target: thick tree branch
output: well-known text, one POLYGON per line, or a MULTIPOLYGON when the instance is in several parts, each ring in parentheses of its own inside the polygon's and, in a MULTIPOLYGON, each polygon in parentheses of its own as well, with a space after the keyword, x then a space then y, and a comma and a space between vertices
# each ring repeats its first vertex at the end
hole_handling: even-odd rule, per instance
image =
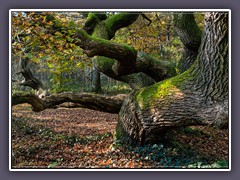
POLYGON ((194 18, 193 13, 178 13, 174 14, 174 19, 175 29, 181 40, 184 46, 185 51, 180 61, 179 60, 178 68, 180 72, 182 72, 188 69, 193 63, 196 59, 200 45, 201 41, 201 37, 202 33, 197 24, 194 18))
POLYGON ((98 56, 103 56, 117 60, 118 62, 114 64, 113 69, 118 76, 123 75, 125 75, 134 72, 136 67, 135 66, 136 59, 137 55, 137 53, 134 48, 125 45, 119 44, 114 43, 104 39, 102 39, 88 35, 85 31, 81 30, 77 30, 76 37, 80 39, 77 43, 84 51, 89 57, 98 56))
POLYGON ((37 95, 41 98, 45 97, 47 95, 47 91, 45 87, 44 86, 41 81, 34 77, 30 69, 29 68, 28 64, 30 59, 28 58, 23 58, 20 56, 19 66, 20 70, 18 73, 18 74, 22 74, 22 75, 24 78, 24 80, 18 84, 25 86, 28 86, 34 89, 35 90, 37 95))
POLYGON ((194 17, 193 13, 189 13, 183 12, 185 13, 178 13, 174 14, 174 19, 175 29, 177 32, 181 40, 185 47, 191 50, 197 51, 200 45, 201 41, 201 35, 202 33, 197 24, 194 17))
POLYGON ((106 13, 90 13, 92 12, 88 13, 87 18, 87 20, 83 28, 89 35, 92 35, 93 32, 95 27, 99 22, 100 21, 105 20, 107 17, 106 13))
POLYGON ((39 112, 45 109, 45 105, 44 101, 37 96, 33 94, 24 94, 26 95, 20 94, 16 94, 12 95, 12 106, 19 104, 27 103, 31 105, 32 105, 32 110, 36 112, 39 112))
POLYGON ((97 56, 95 55, 108 57, 114 59, 115 59, 122 63, 126 63, 127 60, 136 59, 136 54, 137 54, 133 47, 126 46, 128 45, 117 44, 107 40, 98 38, 96 37, 89 36, 85 31, 79 30, 78 30, 76 34, 77 38, 81 39, 77 43, 80 47, 84 49, 85 53, 90 57, 97 56))
POLYGON ((78 31, 76 36, 79 40, 77 43, 85 52, 89 57, 97 56, 94 60, 94 64, 97 70, 103 73, 112 78, 128 83, 133 89, 137 89, 141 87, 145 87, 150 85, 158 81, 172 76, 176 74, 175 67, 174 67, 168 63, 160 63, 150 58, 139 56, 133 48, 128 46, 114 43, 108 40, 112 38, 110 34, 110 28, 113 33, 114 32, 121 28, 129 25, 133 23, 141 13, 119 13, 109 17, 103 21, 98 18, 96 13, 88 13, 88 19, 84 27, 91 27, 94 32, 89 34, 82 30, 78 31))
POLYGON ((176 68, 175 64, 169 61, 160 61, 157 59, 152 58, 152 57, 145 53, 141 52, 139 52, 138 55, 136 62, 137 72, 142 72, 146 74, 152 78, 157 82, 174 76, 177 74, 176 71, 175 66, 176 68))
POLYGON ((124 94, 115 96, 105 96, 94 94, 82 93, 84 94, 63 93, 61 94, 60 94, 48 96, 42 99, 33 94, 16 94, 12 95, 12 106, 19 104, 26 103, 32 105, 33 109, 33 111, 37 112, 42 111, 45 109, 51 108, 55 108, 59 105, 66 102, 70 102, 79 104, 79 107, 87 108, 100 111, 112 113, 118 113, 120 110, 123 100, 128 96, 124 94))
POLYGON ((140 13, 136 12, 128 12, 123 13, 119 13, 112 16, 111 16, 105 20, 105 23, 107 27, 107 30, 109 35, 109 39, 113 38, 115 34, 115 32, 121 28, 126 27, 130 25, 137 20, 138 17, 140 13))
POLYGON ((154 83, 173 76, 177 74, 176 73, 175 64, 168 61, 159 61, 142 52, 139 52, 136 61, 136 69, 134 73, 130 73, 123 76, 117 76, 112 69, 113 64, 114 65, 115 61, 112 59, 104 57, 100 57, 96 58, 93 59, 96 66, 97 70, 112 78, 126 83, 129 84, 132 89, 137 89, 148 86, 154 84, 154 83))

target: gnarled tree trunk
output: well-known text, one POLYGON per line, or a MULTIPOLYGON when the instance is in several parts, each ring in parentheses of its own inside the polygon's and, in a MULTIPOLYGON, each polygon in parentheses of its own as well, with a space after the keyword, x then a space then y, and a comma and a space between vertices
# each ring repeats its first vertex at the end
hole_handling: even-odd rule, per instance
POLYGON ((125 27, 133 23, 139 15, 135 13, 119 13, 109 17, 104 14, 99 14, 89 13, 85 26, 74 35, 75 43, 80 46, 89 57, 94 57, 94 64, 97 70, 115 79, 128 83, 132 87, 133 91, 126 99, 126 96, 108 97, 90 94, 74 94, 66 93, 44 97, 42 99, 34 95, 15 95, 11 98, 14 105, 26 102, 32 105, 34 111, 41 111, 47 108, 53 108, 62 103, 67 102, 77 103, 82 107, 115 113, 119 113, 119 120, 116 129, 116 138, 126 143, 155 143, 162 139, 166 130, 176 127, 194 125, 214 125, 220 127, 228 127, 228 19, 228 14, 223 12, 208 12, 205 17, 205 26, 203 34, 201 39, 201 33, 194 20, 192 14, 176 16, 176 24, 178 32, 185 47, 186 52, 185 57, 180 63, 186 63, 186 67, 182 68, 183 73, 173 77, 176 74, 175 67, 170 64, 158 61, 143 54, 139 53, 132 47, 114 43, 110 40, 118 29, 125 27))
POLYGON ((178 64, 178 69, 180 73, 184 72, 186 70, 191 67, 191 66, 196 59, 198 54, 198 50, 201 42, 201 31, 195 21, 193 14, 193 13, 188 12, 190 13, 178 13, 174 14, 174 26, 176 31, 180 38, 184 46, 184 53, 178 64))
POLYGON ((228 127, 228 61, 228 14, 223 12, 212 12, 205 15, 205 27, 199 53, 196 60, 193 64, 190 69, 179 75, 153 85, 131 94, 124 102, 120 111, 118 124, 116 130, 116 137, 126 143, 140 143, 140 144, 157 142, 163 138, 164 132, 171 128, 180 126, 197 125, 214 125, 220 127, 228 127))

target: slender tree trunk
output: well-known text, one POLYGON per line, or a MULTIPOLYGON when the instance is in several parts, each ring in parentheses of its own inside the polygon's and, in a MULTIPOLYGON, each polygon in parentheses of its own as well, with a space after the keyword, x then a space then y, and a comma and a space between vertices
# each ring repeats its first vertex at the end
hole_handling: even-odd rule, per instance
POLYGON ((101 83, 101 79, 100 74, 101 76, 100 72, 95 69, 93 69, 92 72, 92 91, 96 93, 98 93, 102 92, 101 83))

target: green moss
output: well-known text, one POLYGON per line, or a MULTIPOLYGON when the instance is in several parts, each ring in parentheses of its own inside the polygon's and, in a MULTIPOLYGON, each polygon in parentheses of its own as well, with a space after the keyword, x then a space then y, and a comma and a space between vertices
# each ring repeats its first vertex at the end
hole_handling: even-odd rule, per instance
POLYGON ((166 80, 159 83, 157 83, 149 87, 145 88, 139 92, 136 96, 136 100, 138 101, 140 107, 144 109, 152 105, 155 100, 161 97, 162 98, 163 98, 171 94, 172 94, 174 87, 169 80, 166 80))
POLYGON ((92 36, 104 39, 109 39, 108 31, 107 30, 105 26, 104 22, 101 22, 97 24, 92 35, 92 36))
POLYGON ((133 54, 137 54, 137 51, 133 48, 135 47, 129 46, 129 45, 125 43, 121 43, 121 44, 125 49, 129 51, 133 54))
POLYGON ((113 59, 101 56, 98 56, 94 58, 93 61, 95 65, 99 69, 106 74, 112 75, 111 74, 115 75, 114 74, 113 70, 112 72, 112 67, 115 62, 115 60, 113 60, 113 59))
MULTIPOLYGON (((95 36, 91 36, 86 33, 86 32, 81 30, 77 30, 77 33, 81 35, 84 39, 87 39, 91 41, 91 40, 96 42, 100 44, 98 45, 100 45, 111 48, 112 46, 112 42, 108 40, 100 38, 95 36)), ((123 44, 121 44, 123 48, 128 50, 132 52, 132 53, 136 53, 135 49, 133 47, 123 44)), ((78 39, 76 39, 80 41, 82 40, 78 39)))
POLYGON ((95 12, 95 14, 98 18, 99 20, 103 20, 107 19, 107 17, 106 12, 95 12))
POLYGON ((116 31, 121 28, 124 27, 125 27, 131 24, 136 20, 139 15, 138 13, 132 14, 134 13, 129 13, 123 12, 125 13, 119 13, 112 16, 111 16, 105 20, 105 22, 108 32, 110 36, 110 38, 114 37, 116 31))
POLYGON ((139 103, 140 108, 144 109, 150 107, 155 104, 156 100, 164 97, 165 103, 167 103, 167 99, 171 100, 171 97, 177 92, 181 92, 185 87, 185 82, 186 82, 191 78, 190 73, 192 68, 190 68, 190 69, 179 75, 163 81, 157 83, 153 85, 143 89, 138 93, 137 93, 135 97, 137 102, 139 103))
POLYGON ((179 14, 174 14, 174 21, 175 25, 179 28, 184 29, 188 32, 188 34, 194 37, 193 39, 198 38, 199 40, 201 39, 201 35, 202 33, 197 24, 194 18, 194 17, 193 13, 179 13, 181 14, 177 13, 179 14))
POLYGON ((111 32, 114 27, 112 26, 115 24, 117 23, 115 22, 121 22, 121 20, 125 18, 125 17, 129 15, 125 13, 120 13, 116 15, 114 15, 110 17, 105 21, 106 27, 107 27, 109 32, 111 32))
POLYGON ((185 82, 191 79, 192 77, 192 73, 191 73, 195 66, 196 65, 192 65, 189 69, 181 74, 178 75, 170 79, 172 81, 172 85, 173 84, 179 88, 179 89, 183 90, 185 88, 185 84, 182 82, 185 82))
POLYGON ((90 26, 88 25, 95 24, 98 22, 99 22, 99 20, 97 16, 96 15, 96 14, 90 12, 88 15, 87 20, 85 25, 90 26))
MULTIPOLYGON (((101 45, 104 46, 111 48, 112 46, 112 42, 108 40, 104 39, 94 36, 90 36, 86 34, 85 35, 88 39, 99 43, 100 47, 101 45)), ((123 44, 121 44, 122 47, 127 50, 131 51, 132 53, 136 53, 135 49, 133 47, 123 44)))

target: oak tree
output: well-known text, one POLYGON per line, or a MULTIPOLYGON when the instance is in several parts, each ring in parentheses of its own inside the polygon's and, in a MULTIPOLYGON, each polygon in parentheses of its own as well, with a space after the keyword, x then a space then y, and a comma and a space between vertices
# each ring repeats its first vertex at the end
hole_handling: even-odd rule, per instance
MULTIPOLYGON (((205 12, 204 23, 204 30, 200 29, 195 21, 193 13, 189 13, 179 12, 174 14, 174 28, 183 43, 184 48, 184 52, 178 66, 179 71, 176 71, 176 67, 170 62, 156 59, 142 52, 138 52, 135 48, 126 44, 118 43, 111 41, 119 29, 130 26, 140 17, 151 25, 151 20, 144 13, 138 12, 123 12, 110 14, 103 12, 89 12, 85 22, 81 28, 60 23, 53 15, 48 14, 45 21, 48 25, 42 32, 50 38, 56 36, 56 30, 60 30, 57 36, 65 36, 68 40, 60 40, 72 47, 80 47, 87 56, 92 58, 95 69, 114 79, 127 83, 132 88, 132 92, 128 95, 123 95, 107 97, 107 96, 92 94, 79 94, 65 93, 49 95, 42 97, 31 94, 14 94, 12 97, 12 105, 14 105, 27 102, 32 105, 34 111, 41 111, 47 108, 52 108, 64 102, 72 102, 84 107, 119 114, 118 123, 116 129, 116 138, 126 143, 135 144, 154 143, 160 141, 164 138, 164 134, 170 129, 182 126, 196 125, 212 125, 223 128, 228 127, 229 112, 228 107, 229 90, 228 71, 229 56, 228 25, 228 12, 205 12)), ((23 77, 31 71, 25 65, 25 71, 22 72, 23 77)), ((31 57, 25 56, 25 61, 31 57)), ((68 57, 71 58, 71 52, 68 57)), ((33 77, 28 80, 34 80, 33 77)), ((61 48, 60 44, 57 48, 61 48)))

